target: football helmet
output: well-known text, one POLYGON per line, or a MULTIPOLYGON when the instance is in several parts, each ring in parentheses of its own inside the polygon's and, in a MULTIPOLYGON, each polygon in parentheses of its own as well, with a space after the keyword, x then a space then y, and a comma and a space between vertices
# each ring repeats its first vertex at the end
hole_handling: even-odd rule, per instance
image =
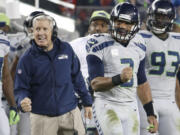
POLYGON ((115 6, 112 10, 110 17, 110 21, 111 31, 112 37, 117 41, 121 43, 125 41, 126 43, 130 42, 128 41, 133 38, 138 31, 140 27, 140 23, 139 14, 137 8, 133 5, 127 2, 123 2, 125 3, 120 3, 115 6), (128 24, 131 24, 131 30, 127 30, 123 28, 115 26, 115 21, 118 21, 116 20, 124 22, 128 24))
POLYGON ((155 0, 148 9, 147 18, 147 23, 146 21, 147 29, 149 30, 156 34, 161 34, 172 30, 173 24, 175 17, 175 9, 172 3, 168 1, 159 0, 155 0))

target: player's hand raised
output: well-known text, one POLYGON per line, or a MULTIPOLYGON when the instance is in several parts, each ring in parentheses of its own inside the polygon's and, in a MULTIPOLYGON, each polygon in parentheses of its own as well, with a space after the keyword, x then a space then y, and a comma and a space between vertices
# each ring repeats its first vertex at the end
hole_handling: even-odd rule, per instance
POLYGON ((133 71, 131 67, 127 67, 123 69, 121 75, 121 81, 124 83, 132 79, 133 75, 133 71))

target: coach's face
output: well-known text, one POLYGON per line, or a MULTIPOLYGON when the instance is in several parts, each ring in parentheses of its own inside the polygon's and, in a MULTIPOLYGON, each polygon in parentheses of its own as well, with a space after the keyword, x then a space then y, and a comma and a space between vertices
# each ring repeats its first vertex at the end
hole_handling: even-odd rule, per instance
POLYGON ((33 30, 33 34, 35 41, 38 46, 42 48, 46 51, 48 51, 52 49, 53 47, 52 38, 51 40, 52 36, 52 28, 49 21, 47 20, 36 20, 35 24, 34 22, 33 30))

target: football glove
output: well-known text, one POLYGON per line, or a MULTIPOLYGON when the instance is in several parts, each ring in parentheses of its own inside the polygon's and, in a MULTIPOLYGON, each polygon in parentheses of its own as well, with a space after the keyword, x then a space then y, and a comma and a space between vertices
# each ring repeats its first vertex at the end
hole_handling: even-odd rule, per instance
POLYGON ((18 123, 20 120, 20 115, 19 117, 18 111, 16 107, 12 107, 11 105, 9 115, 9 121, 10 125, 14 125, 18 123))

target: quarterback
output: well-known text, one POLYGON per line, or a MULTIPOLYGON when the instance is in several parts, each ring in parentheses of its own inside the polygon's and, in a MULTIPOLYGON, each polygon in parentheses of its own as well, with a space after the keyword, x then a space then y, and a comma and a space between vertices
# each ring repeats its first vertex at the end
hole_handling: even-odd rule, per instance
POLYGON ((95 92, 94 94, 95 98, 93 108, 93 114, 98 132, 101 135, 139 135, 139 113, 137 107, 136 97, 137 87, 139 87, 138 94, 143 104, 148 117, 148 121, 152 126, 149 130, 149 132, 153 133, 157 131, 157 126, 158 126, 155 114, 153 108, 151 95, 149 85, 146 78, 144 68, 144 60, 146 48, 143 41, 145 40, 140 36, 135 36, 139 29, 139 18, 137 9, 132 4, 124 2, 116 5, 111 12, 110 21, 111 34, 95 34, 90 37, 87 43, 86 48, 88 54, 87 56, 88 70, 91 82, 91 87, 95 92))

